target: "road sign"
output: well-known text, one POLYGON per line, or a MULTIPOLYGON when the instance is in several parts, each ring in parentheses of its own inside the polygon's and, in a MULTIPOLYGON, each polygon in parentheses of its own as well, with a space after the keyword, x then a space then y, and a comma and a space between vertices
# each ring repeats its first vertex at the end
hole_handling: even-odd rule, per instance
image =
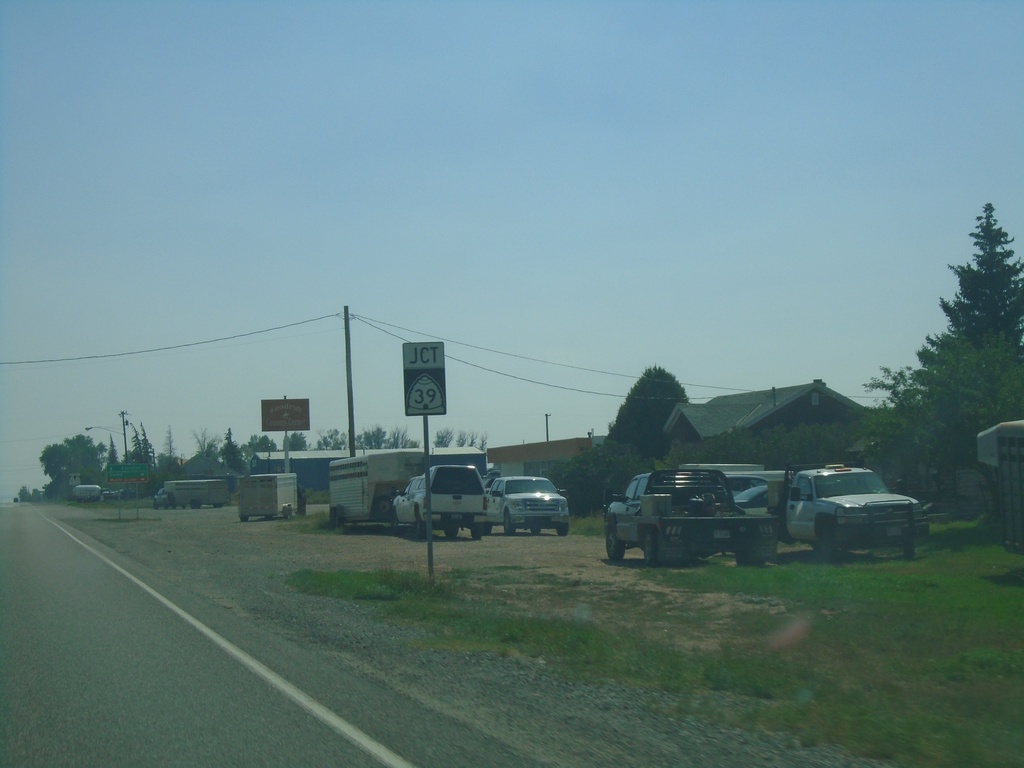
POLYGON ((447 413, 444 349, 444 342, 418 342, 403 344, 404 381, 406 416, 443 415, 447 413))
POLYGON ((290 399, 285 398, 278 400, 261 400, 262 431, 282 431, 289 432, 310 430, 310 420, 309 399, 290 399))
POLYGON ((112 464, 107 466, 107 479, 109 483, 144 483, 148 482, 149 467, 145 464, 112 464))

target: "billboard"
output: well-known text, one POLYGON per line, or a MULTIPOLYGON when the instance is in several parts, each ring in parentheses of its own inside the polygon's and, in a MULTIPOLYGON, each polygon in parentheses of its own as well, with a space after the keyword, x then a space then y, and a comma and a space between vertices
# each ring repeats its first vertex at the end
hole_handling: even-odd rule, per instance
POLYGON ((285 398, 277 400, 261 400, 262 424, 262 431, 310 431, 309 399, 289 399, 285 398))

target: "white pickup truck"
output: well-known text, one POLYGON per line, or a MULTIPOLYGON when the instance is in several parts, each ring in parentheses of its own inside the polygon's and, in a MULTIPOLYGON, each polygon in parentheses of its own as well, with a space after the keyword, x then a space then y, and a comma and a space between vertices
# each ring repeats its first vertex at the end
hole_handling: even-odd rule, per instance
POLYGON ((826 465, 811 469, 787 470, 775 511, 780 521, 780 540, 790 544, 799 541, 811 544, 824 562, 832 562, 840 549, 887 547, 901 547, 905 560, 915 557, 916 539, 928 533, 928 520, 921 504, 913 498, 891 493, 881 478, 871 470, 841 465, 826 465))

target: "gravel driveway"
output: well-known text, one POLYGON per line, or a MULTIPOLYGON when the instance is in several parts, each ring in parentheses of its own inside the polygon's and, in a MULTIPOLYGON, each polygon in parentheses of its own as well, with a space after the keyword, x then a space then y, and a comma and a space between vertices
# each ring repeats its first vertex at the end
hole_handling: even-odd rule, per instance
MULTIPOLYGON (((506 743, 523 757, 522 765, 620 768, 637 764, 648 768, 778 766, 854 767, 886 765, 880 762, 855 759, 834 748, 802 748, 787 737, 740 730, 691 718, 673 719, 657 713, 672 703, 671 697, 615 685, 568 683, 547 670, 543 660, 487 654, 416 650, 409 642, 419 636, 417 630, 385 624, 375 617, 372 606, 298 594, 287 587, 283 578, 299 569, 405 569, 426 572, 425 544, 370 529, 351 535, 312 535, 303 520, 240 523, 233 508, 155 511, 127 509, 119 513, 131 524, 113 524, 118 510, 46 506, 45 511, 204 600, 269 627, 298 642, 314 644, 365 675, 430 708, 467 724, 467 739, 481 731, 506 743)), ((638 588, 639 580, 635 567, 614 567, 604 562, 603 541, 594 537, 541 535, 490 536, 474 543, 464 531, 455 542, 441 537, 434 543, 435 571, 516 566, 581 579, 584 583, 624 589, 638 588)))

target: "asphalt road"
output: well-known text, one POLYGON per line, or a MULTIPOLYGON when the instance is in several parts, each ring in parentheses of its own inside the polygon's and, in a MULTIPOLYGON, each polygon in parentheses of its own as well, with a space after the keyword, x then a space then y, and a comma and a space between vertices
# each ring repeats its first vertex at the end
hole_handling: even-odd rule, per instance
POLYGON ((509 754, 503 745, 467 736, 464 724, 440 720, 404 697, 252 622, 218 611, 59 521, 45 508, 5 504, 0 511, 0 766, 288 766, 523 765, 522 756, 509 754), (439 755, 437 744, 449 747, 439 755))

